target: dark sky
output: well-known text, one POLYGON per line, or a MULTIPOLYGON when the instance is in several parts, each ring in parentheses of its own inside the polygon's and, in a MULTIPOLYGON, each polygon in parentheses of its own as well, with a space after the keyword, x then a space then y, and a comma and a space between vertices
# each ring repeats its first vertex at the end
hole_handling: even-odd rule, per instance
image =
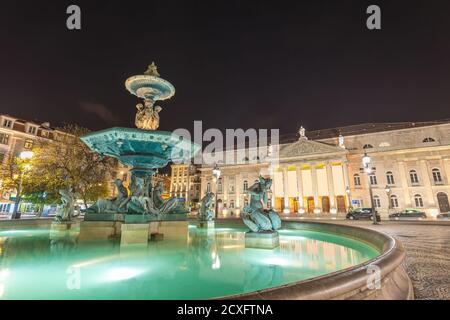
POLYGON ((133 126, 137 99, 126 91, 123 84, 127 77, 143 72, 152 60, 157 63, 161 76, 173 83, 177 91, 173 99, 159 103, 162 107, 160 129, 191 128, 194 120, 204 120, 204 127, 227 128, 280 128, 282 133, 296 132, 300 124, 311 130, 365 122, 411 121, 450 118, 450 1, 352 1, 348 0, 330 1, 197 0, 171 1, 65 1, 1 1, 0 10, 0 112, 59 125, 64 122, 74 122, 96 130, 114 126, 133 126), (66 9, 69 4, 78 4, 82 10, 82 31, 66 30, 66 9), (366 30, 366 9, 369 4, 378 4, 382 10, 382 31, 366 30))

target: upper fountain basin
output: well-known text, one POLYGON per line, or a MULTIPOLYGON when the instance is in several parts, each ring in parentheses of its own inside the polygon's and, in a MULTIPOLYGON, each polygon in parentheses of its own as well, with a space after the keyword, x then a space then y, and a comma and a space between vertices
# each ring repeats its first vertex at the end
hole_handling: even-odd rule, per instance
POLYGON ((131 77, 126 80, 125 85, 128 91, 139 98, 148 99, 153 101, 164 100, 171 98, 175 93, 175 89, 173 85, 169 82, 159 77, 150 75, 137 75, 131 77))
POLYGON ((145 168, 154 169, 166 166, 170 161, 175 162, 179 162, 190 159, 200 150, 200 146, 180 136, 167 131, 152 131, 132 128, 115 127, 83 135, 81 139, 91 149, 103 155, 110 156, 118 159, 122 163, 137 168, 145 168))

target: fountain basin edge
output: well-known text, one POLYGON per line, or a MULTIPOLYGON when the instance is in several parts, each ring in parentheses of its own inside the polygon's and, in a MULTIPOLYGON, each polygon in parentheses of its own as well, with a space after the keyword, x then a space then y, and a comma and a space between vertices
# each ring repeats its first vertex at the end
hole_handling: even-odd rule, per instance
MULTIPOLYGON (((342 236, 361 241, 376 248, 381 254, 365 263, 324 275, 275 287, 251 292, 222 297, 217 299, 236 300, 348 300, 410 300, 414 299, 412 283, 402 264, 406 255, 404 248, 400 241, 384 233, 359 227, 308 221, 297 222, 289 221, 283 221, 283 228, 290 229, 316 231, 325 232, 342 236), (372 289, 367 285, 373 283, 374 275, 369 271, 375 268, 380 268, 380 285, 372 289)), ((236 224, 241 222, 237 220, 230 223, 236 224)))

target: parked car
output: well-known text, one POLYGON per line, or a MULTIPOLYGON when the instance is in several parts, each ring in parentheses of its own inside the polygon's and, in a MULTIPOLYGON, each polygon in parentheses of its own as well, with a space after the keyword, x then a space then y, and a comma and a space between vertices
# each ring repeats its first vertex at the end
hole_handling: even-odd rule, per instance
MULTIPOLYGON (((346 218, 346 219, 353 220, 373 220, 373 213, 372 208, 359 208, 351 210, 347 213, 346 218)), ((376 212, 377 221, 381 221, 381 219, 380 215, 376 212)))
POLYGON ((437 219, 450 220, 450 212, 445 212, 447 213, 441 213, 437 215, 437 219))
POLYGON ((414 209, 405 209, 405 210, 395 213, 389 215, 389 219, 410 218, 421 218, 426 219, 427 217, 426 213, 422 211, 414 209))

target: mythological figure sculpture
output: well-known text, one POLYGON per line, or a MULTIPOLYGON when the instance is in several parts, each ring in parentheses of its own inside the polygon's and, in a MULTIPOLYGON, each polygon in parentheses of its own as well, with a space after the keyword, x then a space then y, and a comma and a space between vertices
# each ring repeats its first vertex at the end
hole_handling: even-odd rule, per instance
POLYGON ((75 199, 73 194, 71 188, 68 187, 59 189, 59 193, 61 196, 62 207, 58 212, 55 217, 56 222, 57 221, 70 221, 74 212, 74 207, 75 199))
POLYGON ((250 204, 243 208, 243 222, 254 232, 275 231, 281 227, 281 220, 276 212, 271 209, 267 210, 264 209, 264 204, 268 202, 268 197, 267 193, 271 186, 272 182, 270 178, 265 179, 261 175, 258 181, 247 189, 251 197, 250 204))
POLYGON ((168 213, 169 212, 177 206, 177 199, 175 198, 170 198, 165 200, 161 197, 164 191, 164 185, 162 181, 159 181, 155 187, 153 191, 153 202, 155 206, 160 212, 162 214, 168 213))
POLYGON ((114 182, 118 192, 118 196, 112 199, 98 199, 97 202, 86 210, 87 213, 122 213, 126 211, 126 206, 130 199, 130 197, 127 188, 123 185, 123 181, 120 179, 116 179, 114 182))
POLYGON ((137 111, 135 119, 135 124, 137 128, 148 130, 155 130, 159 127, 159 123, 160 119, 159 116, 159 112, 163 109, 159 106, 154 106, 153 102, 149 100, 145 100, 143 105, 140 103, 136 105, 137 111))
POLYGON ((205 196, 201 199, 201 204, 199 212, 198 219, 202 221, 209 221, 213 220, 214 213, 211 209, 211 205, 214 200, 214 193, 210 192, 206 192, 205 196))

